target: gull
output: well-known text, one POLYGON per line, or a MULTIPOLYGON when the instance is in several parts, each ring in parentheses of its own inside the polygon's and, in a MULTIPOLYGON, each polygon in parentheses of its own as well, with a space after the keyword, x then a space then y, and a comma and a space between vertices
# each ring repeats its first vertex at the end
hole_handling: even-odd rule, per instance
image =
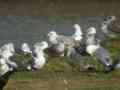
POLYGON ((108 17, 102 22, 101 27, 102 32, 106 35, 104 36, 107 36, 111 38, 114 38, 116 36, 111 32, 116 32, 116 28, 119 32, 120 27, 118 30, 118 25, 117 27, 115 23, 116 21, 117 20, 115 16, 110 16, 108 17), (114 29, 114 30, 113 31, 113 29, 114 29))
POLYGON ((68 56, 69 57, 71 49, 70 51, 70 49, 76 45, 78 45, 82 39, 82 35, 83 35, 81 28, 79 24, 74 24, 74 26, 73 26, 75 29, 75 31, 73 35, 72 36, 68 36, 56 34, 58 33, 54 31, 54 30, 49 32, 47 36, 48 36, 48 39, 49 41, 52 45, 51 46, 53 50, 53 51, 58 52, 58 54, 57 52, 58 56, 64 56, 66 50, 67 52, 66 56, 68 56))
POLYGON ((27 66, 27 69, 30 70, 37 70, 43 68, 43 67, 46 63, 46 59, 44 51, 47 47, 48 49, 48 43, 46 41, 42 41, 39 43, 40 42, 35 43, 33 47, 34 47, 33 54, 33 58, 30 64, 30 65, 27 66))
POLYGON ((108 72, 112 71, 114 67, 113 68, 113 63, 111 58, 110 55, 110 54, 107 49, 103 48, 100 44, 95 37, 96 33, 96 29, 94 27, 90 27, 89 29, 88 27, 87 33, 86 48, 86 52, 90 54, 91 56, 95 56, 98 61, 105 67, 105 71, 108 72))

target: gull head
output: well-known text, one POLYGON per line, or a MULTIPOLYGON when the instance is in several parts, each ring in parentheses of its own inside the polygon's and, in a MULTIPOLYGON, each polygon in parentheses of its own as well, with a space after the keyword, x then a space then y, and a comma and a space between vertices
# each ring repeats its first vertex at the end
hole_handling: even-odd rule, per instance
POLYGON ((58 34, 54 31, 50 31, 47 36, 48 36, 49 42, 53 44, 57 44, 57 40, 58 34))
POLYGON ((29 47, 28 43, 23 43, 21 47, 22 51, 27 53, 31 53, 30 47, 29 47))
POLYGON ((51 37, 57 37, 58 36, 56 32, 53 30, 49 32, 47 36, 49 37, 53 36, 51 37))
POLYGON ((107 16, 106 21, 115 21, 116 20, 116 16, 107 16))
POLYGON ((91 27, 87 29, 87 33, 88 35, 91 34, 96 34, 96 31, 95 27, 91 27))
POLYGON ((79 35, 77 34, 82 35, 83 34, 81 30, 81 28, 79 24, 74 24, 74 26, 73 26, 75 29, 75 34, 76 34, 79 35))
POLYGON ((37 50, 46 50, 44 49, 48 48, 48 43, 46 41, 43 41, 35 43, 33 47, 37 50))

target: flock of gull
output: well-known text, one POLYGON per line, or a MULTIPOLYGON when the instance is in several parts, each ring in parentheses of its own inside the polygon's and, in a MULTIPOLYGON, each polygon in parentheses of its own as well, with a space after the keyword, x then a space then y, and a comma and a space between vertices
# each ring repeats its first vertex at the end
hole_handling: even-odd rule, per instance
MULTIPOLYGON (((32 71, 38 70, 44 67, 44 66, 47 62, 46 61, 46 53, 48 56, 55 57, 63 57, 65 56, 69 58, 72 58, 73 61, 79 61, 81 60, 80 57, 85 56, 97 57, 96 58, 96 60, 105 67, 105 71, 108 72, 109 72, 115 69, 115 67, 119 66, 118 63, 113 62, 112 58, 111 58, 109 53, 108 50, 101 46, 102 39, 96 38, 97 32, 96 28, 94 27, 90 27, 85 31, 87 32, 83 33, 80 25, 78 24, 74 24, 73 27, 75 30, 74 34, 70 36, 67 36, 59 34, 55 31, 54 30, 49 32, 48 32, 47 36, 48 42, 47 41, 43 41, 35 43, 32 47, 32 50, 30 47, 28 43, 24 43, 20 46, 22 47, 18 49, 15 48, 13 43, 8 43, 3 45, 0 49, 0 86, 1 90, 2 90, 6 83, 5 81, 7 80, 6 77, 7 76, 11 75, 13 72, 17 71, 17 69, 21 67, 25 69, 25 70, 32 71), (21 52, 26 55, 26 54, 30 54, 32 58, 30 61, 26 62, 22 62, 22 59, 20 65, 11 58, 12 57, 17 53, 18 53, 21 52), (47 52, 44 51, 47 50, 47 52)), ((109 36, 113 36, 109 34, 109 30, 108 27, 112 22, 116 20, 116 17, 114 16, 110 16, 112 17, 108 17, 103 23, 102 22, 101 29, 104 35, 109 36)), ((82 66, 85 67, 90 68, 90 66, 89 64, 82 66)))

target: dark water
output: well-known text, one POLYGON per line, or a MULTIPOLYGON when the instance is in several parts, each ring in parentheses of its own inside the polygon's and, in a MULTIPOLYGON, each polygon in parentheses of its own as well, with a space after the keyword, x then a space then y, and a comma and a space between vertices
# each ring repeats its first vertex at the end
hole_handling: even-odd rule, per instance
POLYGON ((34 17, 24 16, 26 17, 20 16, 0 16, 0 45, 3 45, 4 43, 13 42, 16 46, 20 46, 22 42, 27 42, 31 45, 36 42, 43 40, 46 40, 46 35, 50 30, 54 30, 61 34, 67 35, 71 35, 74 31, 73 25, 76 23, 80 24, 82 28, 83 32, 84 31, 89 27, 92 26, 96 27, 99 32, 100 30, 100 25, 103 19, 103 17, 62 17, 58 16, 54 17, 53 16, 49 17, 34 17))

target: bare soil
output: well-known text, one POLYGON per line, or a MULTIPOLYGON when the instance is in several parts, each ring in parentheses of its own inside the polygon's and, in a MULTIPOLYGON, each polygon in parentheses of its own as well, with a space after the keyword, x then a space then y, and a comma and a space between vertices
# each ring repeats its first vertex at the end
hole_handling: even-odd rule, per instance
POLYGON ((0 15, 10 15, 27 16, 59 16, 57 15, 62 16, 96 16, 113 15, 120 15, 119 8, 120 10, 120 1, 118 0, 1 0, 0 3, 0 15))
POLYGON ((116 88, 120 88, 120 80, 118 79, 114 79, 110 80, 17 80, 19 81, 14 80, 10 80, 5 90, 78 90, 90 88, 110 88, 108 87, 116 88))

